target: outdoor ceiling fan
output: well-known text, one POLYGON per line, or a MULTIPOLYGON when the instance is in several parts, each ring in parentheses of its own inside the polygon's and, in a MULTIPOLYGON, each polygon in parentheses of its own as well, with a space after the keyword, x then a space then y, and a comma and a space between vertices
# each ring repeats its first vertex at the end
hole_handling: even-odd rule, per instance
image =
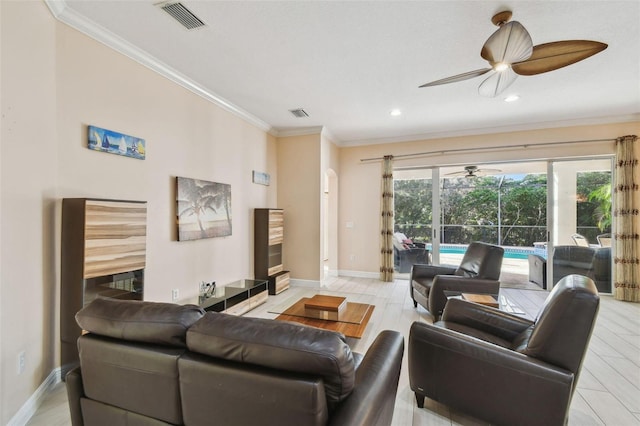
POLYGON ((479 94, 488 97, 494 97, 501 93, 514 82, 518 75, 535 75, 555 70, 583 60, 602 51, 607 48, 607 44, 595 41, 583 40, 569 40, 546 43, 534 46, 531 37, 525 28, 517 21, 509 21, 512 15, 512 11, 504 11, 493 16, 491 22, 499 27, 489 38, 483 46, 480 54, 482 58, 489 62, 490 67, 471 71, 424 84, 419 88, 446 84, 461 81, 491 73, 479 86, 479 94))
POLYGON ((499 173, 502 171, 498 169, 481 169, 476 166, 465 166, 463 171, 448 173, 445 175, 448 176, 457 177, 474 178, 485 175, 495 173, 499 173))

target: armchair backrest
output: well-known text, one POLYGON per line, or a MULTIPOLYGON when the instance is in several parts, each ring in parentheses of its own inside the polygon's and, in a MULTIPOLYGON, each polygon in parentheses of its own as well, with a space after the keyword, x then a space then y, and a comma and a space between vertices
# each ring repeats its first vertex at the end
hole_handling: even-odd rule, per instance
POLYGON ((519 351, 525 354, 542 360, 570 371, 577 375, 580 369, 594 325, 599 306, 599 298, 596 286, 592 280, 580 275, 570 275, 560 280, 553 288, 542 307, 535 322, 526 347, 519 351))
POLYGON ((459 266, 455 272, 455 275, 475 278, 499 280, 504 253, 504 249, 501 247, 481 242, 472 242, 468 247, 459 266))

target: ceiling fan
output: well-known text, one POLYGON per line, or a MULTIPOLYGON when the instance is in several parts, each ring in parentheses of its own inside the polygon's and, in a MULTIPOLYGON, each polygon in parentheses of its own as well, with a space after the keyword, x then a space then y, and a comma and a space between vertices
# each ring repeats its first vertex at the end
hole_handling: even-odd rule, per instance
POLYGON ((457 177, 474 178, 488 174, 496 173, 500 173, 502 171, 498 169, 482 169, 472 165, 470 166, 465 166, 463 171, 448 173, 445 175, 448 176, 457 177))
POLYGON ((534 46, 531 37, 525 28, 517 21, 509 21, 512 15, 512 11, 503 11, 492 17, 492 23, 500 28, 489 37, 485 43, 480 53, 481 57, 489 62, 490 67, 467 72, 428 83, 420 86, 421 88, 462 81, 492 72, 479 86, 479 94, 488 97, 495 97, 512 84, 519 75, 535 75, 555 70, 583 60, 602 51, 607 48, 607 44, 595 41, 583 40, 569 40, 546 43, 534 46))

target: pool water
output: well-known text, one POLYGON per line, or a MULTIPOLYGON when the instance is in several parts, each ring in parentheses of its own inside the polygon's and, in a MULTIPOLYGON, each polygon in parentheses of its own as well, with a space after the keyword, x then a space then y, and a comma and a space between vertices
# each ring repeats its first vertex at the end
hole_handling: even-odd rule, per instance
MULTIPOLYGON (((503 247, 505 251, 504 257, 510 259, 527 259, 529 254, 534 253, 535 248, 519 247, 503 247)), ((467 245, 456 245, 440 244, 440 254, 464 254, 466 251, 467 245)), ((426 248, 431 249, 431 245, 429 243, 426 248)))

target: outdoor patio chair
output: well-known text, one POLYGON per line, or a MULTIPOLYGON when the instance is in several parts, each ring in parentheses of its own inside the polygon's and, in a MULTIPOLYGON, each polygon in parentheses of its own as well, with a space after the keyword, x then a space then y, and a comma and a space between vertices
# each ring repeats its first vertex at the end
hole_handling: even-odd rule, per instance
POLYGON ((573 274, 579 274, 593 279, 599 292, 610 293, 612 289, 611 272, 611 247, 583 247, 567 245, 568 246, 555 246, 552 259, 553 265, 553 282, 556 283, 566 276, 573 274))
POLYGON ((447 302, 445 291, 453 291, 486 294, 498 294, 500 285, 499 279, 504 252, 502 247, 480 242, 472 242, 468 247, 459 266, 439 265, 441 266, 419 264, 413 265, 410 278, 410 292, 415 308, 419 304, 429 311, 434 320, 438 319, 447 302))
POLYGON ((410 272, 412 266, 417 263, 420 264, 430 264, 430 259, 429 250, 425 248, 427 244, 414 242, 407 238, 405 234, 396 231, 393 238, 394 250, 394 266, 398 273, 406 273, 410 272))
POLYGON ((611 247, 612 242, 612 238, 610 233, 606 233, 608 234, 601 234, 597 236, 597 240, 601 248, 602 247, 611 247))
POLYGON ((571 237, 576 245, 579 246, 584 247, 588 247, 590 246, 588 241, 585 237, 580 234, 574 233, 571 237))
POLYGON ((529 272, 528 277, 529 281, 534 283, 545 289, 547 288, 547 262, 544 257, 534 253, 530 253, 528 256, 528 260, 529 272))

